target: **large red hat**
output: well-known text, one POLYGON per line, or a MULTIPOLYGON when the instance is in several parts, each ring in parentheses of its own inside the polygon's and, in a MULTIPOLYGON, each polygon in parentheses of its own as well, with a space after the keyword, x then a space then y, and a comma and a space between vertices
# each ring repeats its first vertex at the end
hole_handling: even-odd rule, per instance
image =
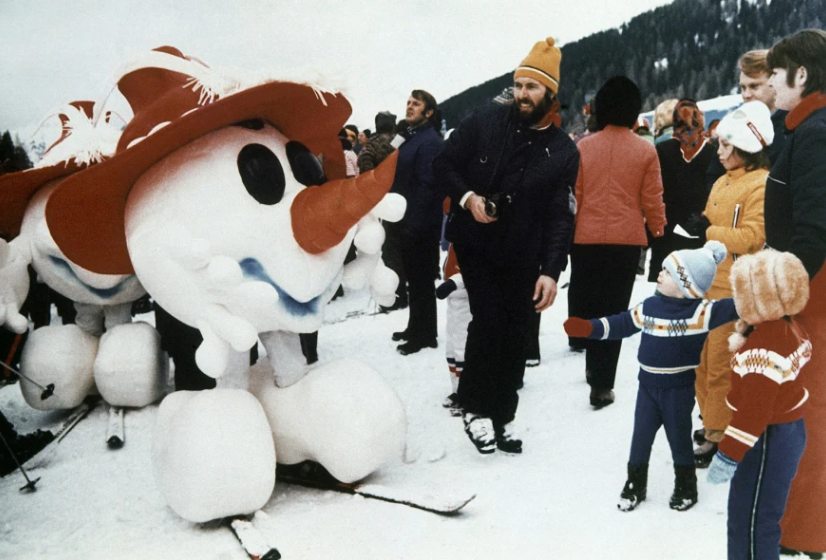
POLYGON ((128 67, 116 85, 133 109, 134 117, 124 130, 113 157, 61 183, 47 203, 46 216, 51 233, 65 255, 80 266, 98 273, 125 274, 134 272, 126 246, 124 220, 128 192, 143 172, 176 149, 205 134, 242 121, 258 118, 266 120, 291 140, 297 140, 322 157, 325 173, 330 180, 346 177, 343 152, 336 134, 346 122, 351 112, 350 104, 343 95, 310 81, 274 81, 266 77, 246 78, 217 72, 171 47, 161 47, 143 56, 128 67))
POLYGON ((61 136, 46 151, 36 167, 26 170, 0 176, 0 233, 9 238, 18 236, 26 207, 30 199, 41 186, 50 181, 72 174, 113 154, 119 132, 104 121, 99 128, 92 124, 94 101, 76 101, 71 103, 56 114, 61 122, 61 136))

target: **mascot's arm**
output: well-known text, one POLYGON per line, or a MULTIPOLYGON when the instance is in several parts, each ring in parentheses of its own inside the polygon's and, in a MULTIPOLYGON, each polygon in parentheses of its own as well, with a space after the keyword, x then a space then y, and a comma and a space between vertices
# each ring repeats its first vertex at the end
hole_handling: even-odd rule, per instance
POLYGON ((384 265, 381 259, 381 248, 386 237, 380 220, 396 222, 403 217, 406 207, 406 202, 402 196, 394 193, 388 193, 370 213, 358 222, 354 239, 358 258, 345 266, 342 281, 344 287, 357 290, 369 287, 374 300, 382 306, 392 306, 395 301, 395 293, 398 286, 398 276, 384 265))
POLYGON ((163 268, 159 272, 159 277, 182 282, 185 287, 183 296, 190 311, 190 319, 199 330, 204 340, 196 352, 196 363, 203 372, 213 377, 219 377, 227 371, 231 348, 238 352, 249 350, 258 341, 258 332, 254 325, 242 316, 251 310, 267 309, 276 305, 278 298, 276 290, 267 283, 246 281, 238 263, 229 257, 212 255, 208 243, 193 236, 181 224, 171 224, 165 227, 139 233, 154 237, 150 243, 141 243, 140 247, 154 247, 154 265, 163 268))
POLYGON ((28 327, 28 320, 19 312, 27 296, 29 289, 29 277, 27 269, 32 260, 30 246, 27 238, 19 236, 10 243, 0 239, 0 326, 7 326, 16 333, 24 333, 28 327))
POLYGON ((276 387, 282 388, 287 387, 301 380, 309 370, 304 356, 302 352, 299 334, 285 331, 269 331, 259 335, 267 353, 268 358, 273 368, 276 387))

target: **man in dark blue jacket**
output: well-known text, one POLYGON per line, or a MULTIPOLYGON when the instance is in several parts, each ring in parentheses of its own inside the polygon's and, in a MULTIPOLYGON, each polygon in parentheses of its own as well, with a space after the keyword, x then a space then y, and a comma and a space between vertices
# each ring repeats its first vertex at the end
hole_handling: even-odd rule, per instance
POLYGON ((407 140, 400 146, 394 184, 390 191, 404 195, 408 206, 403 218, 398 224, 388 225, 389 242, 398 246, 407 286, 407 297, 409 309, 409 320, 406 330, 393 334, 393 340, 405 341, 397 347, 402 356, 414 353, 424 348, 436 348, 437 326, 435 284, 439 266, 439 242, 441 225, 443 192, 436 184, 432 168, 433 161, 443 148, 443 141, 434 127, 438 122, 438 108, 435 98, 425 90, 414 90, 407 102, 406 116, 407 130, 403 133, 407 140))
POLYGON ((438 182, 446 189, 452 204, 445 235, 452 241, 464 279, 473 318, 469 326, 465 362, 457 396, 464 410, 465 431, 482 454, 496 450, 520 453, 522 442, 515 437, 509 425, 515 416, 518 400, 517 392, 524 373, 527 336, 531 315, 549 307, 556 298, 558 277, 566 265, 574 225, 575 201, 573 191, 579 167, 579 152, 565 131, 554 125, 552 107, 558 87, 560 51, 551 37, 536 44, 514 73, 514 102, 508 105, 492 104, 473 111, 454 131, 433 166, 438 182))

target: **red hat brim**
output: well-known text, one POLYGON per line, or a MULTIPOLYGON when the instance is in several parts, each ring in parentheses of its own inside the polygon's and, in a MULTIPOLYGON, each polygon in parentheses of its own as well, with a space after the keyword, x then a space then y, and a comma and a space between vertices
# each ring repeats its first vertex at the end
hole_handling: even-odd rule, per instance
POLYGON ((69 175, 78 171, 84 167, 71 160, 69 162, 41 168, 34 168, 18 172, 11 173, 0 176, 0 233, 10 239, 18 236, 27 205, 34 194, 39 188, 48 182, 69 175))
POLYGON ((311 86, 288 82, 270 82, 229 96, 185 114, 132 146, 62 182, 49 199, 46 209, 47 223, 54 239, 69 260, 88 270, 103 274, 132 274, 134 270, 127 249, 124 224, 126 203, 129 191, 143 172, 175 150, 208 133, 250 119, 265 119, 290 139, 302 142, 313 153, 323 155, 325 171, 329 179, 344 178, 346 174, 343 152, 336 135, 351 114, 351 106, 342 94, 318 94, 311 86))

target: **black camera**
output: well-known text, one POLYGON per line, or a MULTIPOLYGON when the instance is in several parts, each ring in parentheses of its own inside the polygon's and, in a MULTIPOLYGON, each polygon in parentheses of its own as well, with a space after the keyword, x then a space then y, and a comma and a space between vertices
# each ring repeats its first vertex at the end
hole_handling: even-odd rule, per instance
POLYGON ((513 200, 510 194, 494 193, 487 198, 485 202, 485 213, 490 217, 501 217, 503 213, 513 200))

